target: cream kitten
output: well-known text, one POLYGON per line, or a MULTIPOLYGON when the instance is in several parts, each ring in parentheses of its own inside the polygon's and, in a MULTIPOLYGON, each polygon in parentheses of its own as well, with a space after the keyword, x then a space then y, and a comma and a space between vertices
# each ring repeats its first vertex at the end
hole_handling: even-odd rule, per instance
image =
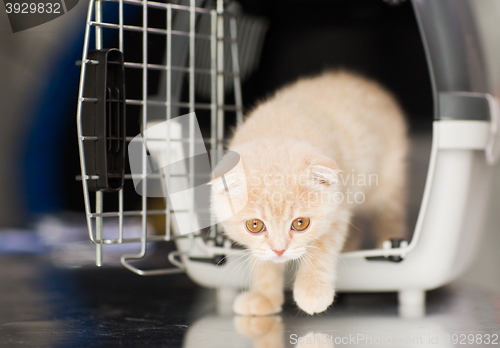
POLYGON ((376 240, 380 243, 390 238, 403 236, 405 215, 405 158, 407 150, 406 128, 402 111, 392 96, 377 84, 362 77, 345 72, 328 72, 316 77, 302 79, 278 91, 275 95, 256 107, 236 130, 228 148, 240 155, 242 164, 225 175, 226 183, 219 178, 212 182, 212 210, 217 217, 228 216, 225 194, 228 188, 234 204, 242 203, 248 193, 248 202, 240 212, 220 223, 229 238, 249 249, 258 262, 253 266, 251 290, 238 295, 233 310, 240 315, 267 315, 280 312, 284 299, 284 263, 298 258, 300 262, 293 288, 294 299, 299 307, 308 314, 324 312, 333 302, 335 291, 336 263, 347 237, 350 219, 353 213, 371 213, 376 240))

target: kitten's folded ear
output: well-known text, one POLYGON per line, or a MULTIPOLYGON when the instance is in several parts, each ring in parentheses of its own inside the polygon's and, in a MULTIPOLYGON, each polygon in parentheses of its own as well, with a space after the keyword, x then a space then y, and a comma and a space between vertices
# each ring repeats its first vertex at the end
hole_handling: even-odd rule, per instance
POLYGON ((246 182, 243 165, 239 155, 237 153, 229 151, 215 168, 213 174, 213 179, 207 184, 212 186, 213 192, 220 193, 228 192, 232 195, 246 192, 246 182))
POLYGON ((211 204, 212 212, 215 212, 217 218, 217 222, 223 221, 235 215, 245 207, 248 201, 247 185, 246 182, 244 169, 241 161, 227 172, 216 167, 214 171, 213 179, 207 184, 211 186, 211 204))
POLYGON ((339 181, 338 175, 340 170, 336 163, 333 159, 323 155, 319 155, 312 157, 307 160, 308 170, 308 181, 310 185, 334 186, 338 185, 339 181))
POLYGON ((246 185, 245 176, 238 172, 229 172, 213 179, 207 184, 212 186, 213 192, 218 193, 223 193, 228 192, 232 194, 237 194, 241 191, 246 191, 246 185))

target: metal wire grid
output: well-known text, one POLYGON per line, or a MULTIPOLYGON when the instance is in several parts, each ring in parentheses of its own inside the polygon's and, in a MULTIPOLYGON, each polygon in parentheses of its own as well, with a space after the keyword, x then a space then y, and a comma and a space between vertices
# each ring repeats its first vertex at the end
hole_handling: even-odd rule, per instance
MULTIPOLYGON (((223 0, 217 0, 215 9, 196 7, 196 0, 190 0, 189 6, 142 0, 90 0, 88 11, 82 60, 77 116, 77 123, 82 182, 89 237, 96 247, 96 265, 101 267, 103 260, 103 245, 129 243, 141 243, 141 251, 137 254, 122 255, 121 261, 124 266, 136 273, 144 275, 166 274, 184 271, 182 263, 177 260, 176 256, 189 253, 193 245, 194 235, 182 236, 172 236, 171 223, 172 212, 165 198, 165 209, 148 209, 147 194, 141 196, 141 210, 124 211, 124 189, 118 191, 118 211, 103 211, 104 196, 102 191, 95 192, 95 208, 92 210, 91 195, 88 185, 88 180, 95 180, 99 177, 87 175, 84 150, 84 141, 96 141, 96 136, 82 134, 82 103, 92 103, 96 100, 83 95, 86 65, 99 63, 88 58, 91 30, 95 30, 95 49, 103 49, 103 28, 117 29, 118 33, 119 51, 124 51, 124 31, 142 32, 142 63, 132 62, 124 62, 125 69, 142 69, 142 99, 127 99, 125 105, 142 105, 141 124, 143 131, 148 124, 148 105, 158 105, 166 107, 165 121, 172 119, 172 107, 185 107, 192 113, 197 109, 210 109, 211 124, 210 145, 212 151, 216 150, 217 156, 211 156, 212 169, 221 156, 224 144, 224 120, 226 111, 235 111, 238 124, 242 121, 242 105, 237 41, 236 20, 231 14, 225 13, 223 0), (169 260, 178 268, 170 269, 144 271, 130 264, 128 259, 141 259, 146 255, 146 242, 157 241, 169 241, 175 238, 189 238, 189 250, 170 253, 169 260), (166 73, 166 101, 148 100, 148 70, 158 70, 166 73), (148 33, 166 35, 166 55, 165 64, 148 64, 148 33), (172 74, 175 71, 187 73, 189 84, 189 101, 185 103, 172 101, 172 74), (189 53, 187 67, 172 65, 172 36, 183 36, 189 38, 189 53), (195 103, 195 73, 210 75, 211 93, 210 103, 195 103), (201 39, 210 41, 210 69, 195 68, 195 39, 201 39), (123 234, 124 216, 141 216, 141 238, 125 238, 123 234), (147 235, 147 216, 165 214, 166 231, 164 235, 147 235), (142 26, 124 25, 124 4, 142 7, 142 26), (148 27, 148 8, 166 10, 166 29, 148 27), (102 18, 102 3, 107 2, 118 2, 118 23, 104 22, 102 18), (103 238, 103 218, 118 217, 118 238, 103 238), (179 31, 172 28, 173 11, 189 13, 189 31, 179 31), (228 76, 233 78, 235 105, 225 105, 224 90, 224 79, 228 76), (210 34, 196 33, 196 17, 201 14, 210 15, 210 34), (227 42, 231 47, 232 71, 224 71, 224 47, 227 42), (229 18, 229 39, 224 36, 224 18, 229 18)), ((194 114, 190 115, 189 139, 178 139, 189 144, 189 171, 186 176, 191 188, 195 180, 194 165, 194 114)), ((147 146, 144 132, 142 171, 142 193, 147 192, 147 146)), ((170 139, 170 129, 165 134, 167 163, 169 163, 170 145, 174 139, 170 139)), ((189 212, 190 220, 195 219, 193 208, 195 197, 191 197, 189 212)), ((165 180, 170 180, 171 175, 168 169, 161 172, 165 180)), ((133 179, 131 174, 125 174, 125 180, 133 179)), ((126 136, 126 142, 131 141, 134 136, 126 136)), ((213 228, 212 237, 216 233, 213 228)))

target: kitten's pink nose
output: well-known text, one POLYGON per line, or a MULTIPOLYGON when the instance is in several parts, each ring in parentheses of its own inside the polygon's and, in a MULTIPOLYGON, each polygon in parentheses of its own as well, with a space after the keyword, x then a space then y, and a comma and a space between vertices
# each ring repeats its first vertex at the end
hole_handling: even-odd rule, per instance
POLYGON ((278 256, 282 256, 282 255, 286 250, 287 249, 279 250, 274 250, 273 248, 273 250, 278 256))

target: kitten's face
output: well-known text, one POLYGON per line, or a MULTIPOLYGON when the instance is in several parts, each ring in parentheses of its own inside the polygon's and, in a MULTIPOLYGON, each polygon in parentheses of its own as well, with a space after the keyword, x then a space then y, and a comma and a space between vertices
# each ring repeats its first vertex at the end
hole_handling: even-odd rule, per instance
MULTIPOLYGON (((225 175, 226 184, 233 204, 243 206, 241 202, 247 198, 247 202, 241 210, 233 216, 221 222, 222 227, 229 238, 251 250, 252 254, 261 260, 279 262, 284 262, 302 257, 307 251, 307 246, 327 232, 333 220, 337 206, 333 195, 338 191, 337 178, 338 168, 333 160, 328 158, 307 143, 293 142, 283 138, 249 143, 232 149, 241 155, 242 166, 225 175)), ((220 179, 214 181, 212 191, 212 211, 218 217, 227 215, 227 192, 220 179)))

